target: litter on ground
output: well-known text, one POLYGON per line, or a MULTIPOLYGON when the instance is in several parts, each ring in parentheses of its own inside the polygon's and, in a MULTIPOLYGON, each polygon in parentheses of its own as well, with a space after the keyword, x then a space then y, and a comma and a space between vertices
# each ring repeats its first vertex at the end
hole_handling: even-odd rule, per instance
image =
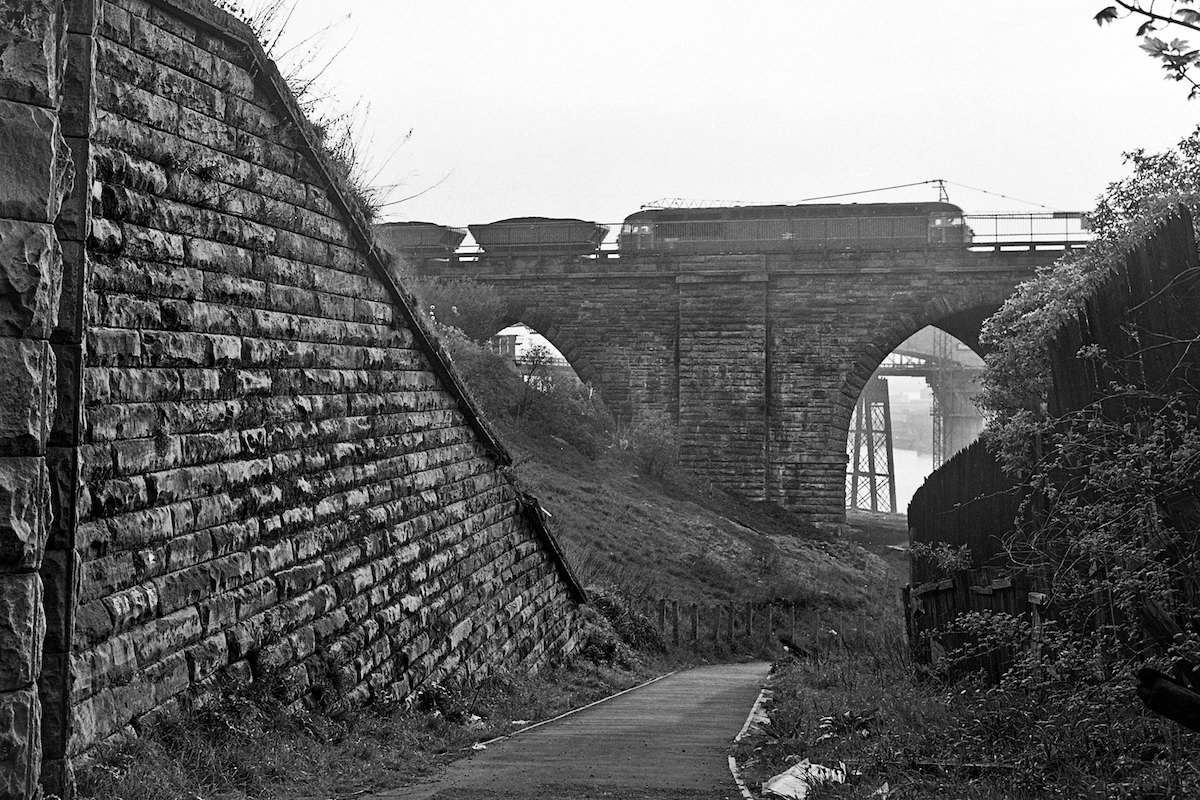
POLYGON ((846 778, 846 767, 844 763, 835 768, 811 763, 808 759, 804 759, 783 772, 771 778, 763 784, 763 791, 770 795, 796 800, 805 800, 809 795, 810 789, 828 783, 844 783, 846 778))

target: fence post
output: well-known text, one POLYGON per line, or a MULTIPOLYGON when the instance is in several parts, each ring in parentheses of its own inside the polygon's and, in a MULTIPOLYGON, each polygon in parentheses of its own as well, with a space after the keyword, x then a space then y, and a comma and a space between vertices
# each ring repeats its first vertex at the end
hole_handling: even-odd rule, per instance
POLYGON ((790 619, 789 630, 789 638, 795 641, 796 633, 796 614, 795 603, 793 602, 789 604, 790 619))
POLYGON ((1033 676, 1036 681, 1041 678, 1040 658, 1043 630, 1042 632, 1041 607, 1045 600, 1045 594, 1037 592, 1029 592, 1027 596, 1031 615, 1031 644, 1034 667, 1033 676))
POLYGON ((734 639, 735 627, 734 618, 735 614, 734 611, 734 607, 731 603, 728 608, 727 630, 728 636, 728 643, 732 646, 734 639))
POLYGON ((721 620, 721 608, 719 604, 715 604, 711 607, 712 613, 713 635, 713 642, 715 648, 720 643, 721 620))
POLYGON ((672 618, 672 638, 673 644, 677 645, 680 643, 679 628, 679 600, 671 600, 672 618))
POLYGON ((751 602, 746 602, 746 637, 748 641, 752 641, 753 637, 753 606, 751 602))
POLYGON ((657 618, 658 628, 661 635, 666 639, 666 621, 667 617, 666 613, 667 605, 667 600, 663 597, 659 602, 657 618))
POLYGON ((699 640, 699 616, 698 603, 692 602, 690 610, 690 614, 691 642, 698 644, 699 640))

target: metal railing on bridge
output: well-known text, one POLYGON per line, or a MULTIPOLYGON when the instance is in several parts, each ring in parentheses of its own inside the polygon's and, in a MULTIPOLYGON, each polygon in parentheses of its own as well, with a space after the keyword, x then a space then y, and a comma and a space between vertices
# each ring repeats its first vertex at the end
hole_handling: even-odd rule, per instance
POLYGON ((1040 212, 1027 213, 965 214, 964 219, 972 234, 969 246, 970 250, 1040 250, 1069 249, 1086 246, 1094 237, 1089 225, 1088 215, 1080 212, 1040 212))

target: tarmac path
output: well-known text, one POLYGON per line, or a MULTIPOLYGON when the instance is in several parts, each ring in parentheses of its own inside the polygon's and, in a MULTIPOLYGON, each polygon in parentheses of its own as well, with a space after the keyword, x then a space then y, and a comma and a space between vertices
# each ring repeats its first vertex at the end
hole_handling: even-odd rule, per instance
POLYGON ((680 672, 556 721, 497 742, 448 766, 445 773, 432 781, 373 796, 379 800, 685 800, 741 800, 742 795, 730 773, 726 756, 734 738, 742 727, 767 676, 769 664, 761 662, 700 667, 680 672))

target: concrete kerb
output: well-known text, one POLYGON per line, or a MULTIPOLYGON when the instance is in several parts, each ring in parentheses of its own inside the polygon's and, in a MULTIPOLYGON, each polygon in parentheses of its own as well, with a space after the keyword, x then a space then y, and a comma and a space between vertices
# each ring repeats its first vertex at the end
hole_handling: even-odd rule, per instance
MULTIPOLYGON (((733 742, 738 743, 745 737, 764 703, 769 695, 769 690, 764 686, 761 690, 746 719, 739 733, 734 737, 733 742)), ((731 754, 728 758, 728 763, 731 774, 742 795, 745 800, 755 800, 754 796, 747 787, 741 776, 735 756, 731 754)))

